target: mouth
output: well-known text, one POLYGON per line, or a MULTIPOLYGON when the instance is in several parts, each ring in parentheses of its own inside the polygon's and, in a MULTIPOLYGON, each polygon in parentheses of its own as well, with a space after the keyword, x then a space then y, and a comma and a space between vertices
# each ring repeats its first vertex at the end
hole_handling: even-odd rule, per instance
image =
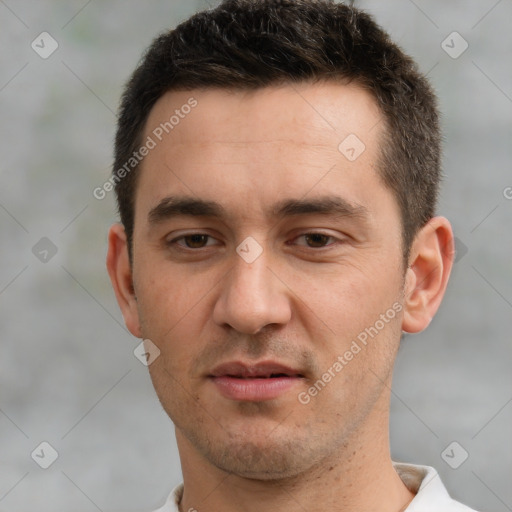
POLYGON ((215 368, 208 377, 214 384, 219 392, 226 398, 237 401, 268 401, 279 397, 303 381, 304 375, 298 370, 276 362, 267 361, 254 364, 247 364, 240 362, 224 363, 215 368))

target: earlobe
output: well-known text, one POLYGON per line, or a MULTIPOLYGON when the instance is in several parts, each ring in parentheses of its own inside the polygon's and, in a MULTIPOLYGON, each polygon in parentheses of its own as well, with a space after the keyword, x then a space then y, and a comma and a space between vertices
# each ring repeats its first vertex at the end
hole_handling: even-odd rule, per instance
POLYGON ((108 249, 106 265, 117 300, 124 318, 127 328, 135 337, 142 338, 141 332, 136 298, 133 283, 131 264, 129 258, 126 234, 124 228, 121 224, 115 224, 110 228, 108 238, 108 249))
POLYGON ((454 248, 453 233, 449 221, 442 217, 435 217, 430 220, 417 234, 411 248, 409 266, 406 272, 404 290, 404 312, 402 324, 402 330, 411 333, 416 333, 422 331, 428 326, 438 309, 444 295, 453 263, 454 255, 454 248))

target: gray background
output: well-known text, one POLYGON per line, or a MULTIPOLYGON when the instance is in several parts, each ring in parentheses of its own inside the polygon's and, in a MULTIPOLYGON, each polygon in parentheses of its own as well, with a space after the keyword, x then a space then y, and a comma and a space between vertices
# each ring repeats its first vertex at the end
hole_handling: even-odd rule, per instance
MULTIPOLYGON (((205 1, 0 0, 0 337, 0 510, 7 511, 140 511, 155 508, 181 478, 172 424, 158 405, 146 369, 132 354, 139 342, 125 330, 104 266, 107 228, 116 218, 112 193, 100 202, 91 193, 109 177, 116 110, 122 85, 153 36, 209 4, 205 1), (44 60, 31 47, 31 42, 45 30, 60 44, 56 52, 44 60), (30 456, 42 440, 50 443, 60 455, 45 471, 30 456), (48 241, 38 242, 46 236, 58 251, 53 257, 48 241)), ((373 14, 430 77, 440 96, 446 142, 444 165, 446 176, 439 211, 451 219, 458 239, 459 256, 442 309, 426 333, 405 337, 398 359, 393 388, 391 438, 394 459, 436 466, 453 496, 482 511, 512 511, 512 374, 511 323, 512 303, 512 199, 511 146, 512 82, 512 1, 376 0, 356 2, 373 14), (467 50, 455 60, 440 45, 455 30, 470 44, 467 50), (450 453, 452 466, 469 456, 458 469, 452 469, 440 455, 452 441, 459 443, 450 453)), ((450 37, 445 44, 460 50, 461 41, 450 37)))

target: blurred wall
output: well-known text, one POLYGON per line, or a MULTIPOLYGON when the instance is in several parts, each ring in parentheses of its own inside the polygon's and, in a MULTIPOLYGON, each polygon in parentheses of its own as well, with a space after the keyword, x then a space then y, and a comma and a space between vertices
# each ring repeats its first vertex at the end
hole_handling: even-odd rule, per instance
MULTIPOLYGON (((181 478, 172 424, 158 404, 145 368, 132 354, 139 342, 126 331, 104 267, 107 228, 116 218, 113 194, 100 201, 93 197, 93 189, 107 180, 111 164, 116 111, 122 85, 153 37, 214 0, 121 1, 1 0, 0 5, 0 341, 0 510, 20 512, 37 506, 40 511, 140 511, 155 508, 181 478), (57 456, 48 470, 40 468, 57 456)), ((440 0, 362 0, 355 4, 369 11, 416 60, 437 89, 444 115, 445 150, 444 161, 445 176, 440 212, 451 219, 457 236, 458 258, 444 304, 427 332, 405 338, 398 357, 393 389, 391 428, 394 459, 436 466, 454 497, 479 510, 512 511, 512 443, 511 439, 512 411, 511 337, 512 317, 512 181, 511 164, 512 66, 512 3, 507 0, 444 1, 440 0)))

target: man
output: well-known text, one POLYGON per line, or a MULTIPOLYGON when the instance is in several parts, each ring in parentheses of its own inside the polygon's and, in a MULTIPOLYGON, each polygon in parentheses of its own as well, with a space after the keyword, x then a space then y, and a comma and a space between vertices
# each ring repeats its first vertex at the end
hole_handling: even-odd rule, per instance
POLYGON ((161 403, 175 425, 184 481, 159 511, 354 511, 407 512, 471 510, 451 499, 433 468, 394 463, 390 459, 388 424, 392 368, 403 332, 416 333, 426 328, 440 305, 453 263, 453 234, 448 220, 434 216, 440 172, 440 139, 436 101, 429 85, 412 62, 367 15, 353 8, 323 0, 266 1, 228 0, 215 9, 199 13, 153 43, 127 85, 121 105, 113 176, 122 223, 110 228, 107 266, 127 327, 134 336, 144 338, 152 381, 161 403))

